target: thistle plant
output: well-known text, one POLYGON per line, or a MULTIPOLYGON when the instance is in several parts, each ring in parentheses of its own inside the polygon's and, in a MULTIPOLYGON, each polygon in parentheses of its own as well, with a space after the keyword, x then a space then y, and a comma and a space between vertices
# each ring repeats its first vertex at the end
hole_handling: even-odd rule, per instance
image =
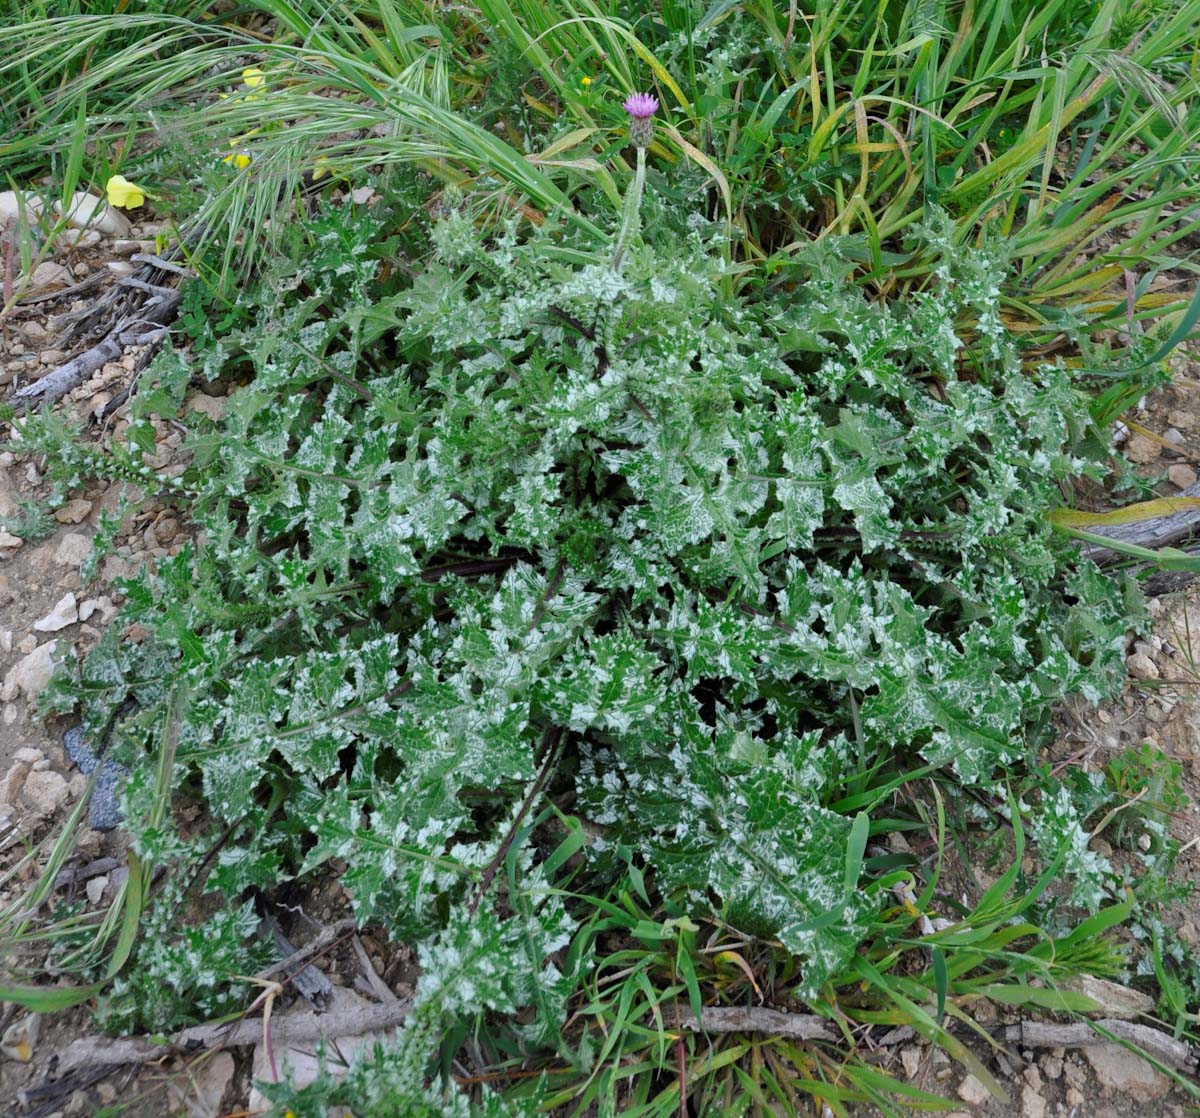
POLYGON ((619 272, 629 241, 637 234, 640 223, 640 209, 645 177, 646 151, 654 136, 653 118, 658 108, 658 101, 653 95, 636 93, 629 96, 622 106, 629 116, 629 139, 635 145, 636 163, 634 175, 625 195, 621 222, 610 266, 614 272, 619 272))
MULTIPOLYGON (((241 904, 248 890, 328 871, 335 858, 358 918, 428 947, 429 982, 471 943, 484 977, 443 1018, 448 1031, 500 1012, 532 1048, 567 1055, 590 1039, 562 1032, 594 948, 567 948, 580 917, 562 874, 594 896, 637 886, 671 912, 781 944, 790 961, 789 993, 826 1014, 858 1012, 859 947, 878 932, 894 877, 867 865, 868 808, 920 774, 942 771, 983 798, 996 796, 1064 693, 1104 694, 1122 678, 1123 591, 1072 553, 1045 519, 1076 472, 1102 473, 1106 447, 1087 441, 1087 403, 1063 365, 1023 366, 995 314, 1002 249, 954 250, 938 222, 921 234, 946 276, 939 298, 882 308, 838 277, 840 242, 815 247, 804 291, 759 301, 726 297, 718 247, 702 232, 661 230, 618 271, 595 260, 598 245, 552 222, 485 235, 466 217, 470 196, 433 231, 438 257, 379 286, 390 218, 339 206, 293 228, 293 256, 245 296, 245 324, 196 354, 196 369, 253 368, 221 428, 196 434, 192 513, 207 543, 162 562, 131 591, 126 616, 149 635, 130 650, 107 641, 46 695, 57 710, 82 705, 89 734, 110 727, 121 760, 132 768, 123 808, 144 858, 164 861, 180 847, 158 805, 164 778, 157 728, 174 716, 168 785, 200 796, 214 840, 237 828, 205 885, 241 904), (969 378, 959 376, 956 323, 968 314, 994 324, 969 378), (594 262, 564 268, 563 245, 594 262)), ((146 982, 173 957, 146 951, 146 982)), ((903 940, 920 909, 887 930, 903 940)), ((139 966, 120 987, 133 1007, 139 966)))
MULTIPOLYGON (((1120 685, 1135 588, 1091 566, 1053 525, 1077 477, 1101 483, 1112 466, 1103 426, 1159 378, 1161 358, 1197 321, 1150 322, 1180 300, 1152 282, 1196 227, 1193 39, 1200 0, 1167 0, 1129 32, 1106 0, 1083 27, 1066 1, 823 5, 789 26, 773 5, 664 5, 654 21, 540 0, 479 0, 476 19, 437 5, 253 0, 217 20, 123 18, 119 26, 78 17, 0 29, 1 73, 50 115, 0 152, 41 174, 72 136, 74 174, 97 143, 154 135, 136 164, 148 183, 189 183, 211 243, 194 245, 194 264, 214 281, 184 294, 189 360, 164 352, 132 407, 171 415, 193 377, 236 384, 220 424, 185 416, 194 464, 173 486, 200 531, 197 543, 130 582, 123 621, 43 694, 47 710, 77 714, 131 771, 123 802, 143 885, 174 872, 248 915, 247 901, 337 871, 358 917, 419 948, 420 1010, 397 1048, 382 1046, 318 1099, 367 1112, 386 1091, 403 1111, 500 1113, 523 1088, 468 1099, 436 1073, 469 1033, 476 1061, 550 1069, 554 1102, 600 1113, 795 1113, 793 1079, 833 1108, 883 1100, 882 1077, 828 1041, 778 1046, 690 1037, 667 1014, 744 1002, 748 988, 807 1006, 851 1035, 882 1021, 909 1024, 989 1079, 940 1018, 967 1018, 975 998, 1079 1010, 1058 979, 1121 970, 1123 955, 1100 933, 1131 914, 1116 867, 1088 856, 1097 789, 1028 775, 1063 695, 1097 699, 1120 685), (941 886, 939 858, 875 853, 867 840, 914 829, 947 843, 947 804, 965 841, 990 828, 1016 855, 971 910, 941 886), (326 197, 284 221, 279 208, 303 174, 331 168, 379 187, 370 207, 326 197), (624 103, 634 164, 606 114, 606 89, 635 90, 643 73, 663 98, 635 92, 624 103), (236 22, 256 8, 270 13, 274 42, 236 22), (199 806, 184 840, 171 807, 187 796, 199 806), (778 1102, 764 1102, 762 1069, 779 1059, 778 1102), (1066 902, 1097 912, 1073 932, 1066 902), (202 153, 171 150, 172 126, 202 153), (649 145, 658 190, 645 197, 649 145), (220 96, 239 69, 246 90, 220 96)), ((89 939, 55 964, 57 1005, 81 1003, 110 981, 109 1021, 151 1029, 235 1006, 255 951, 232 921, 218 950, 178 907, 148 920, 158 942, 135 948, 136 918, 80 916, 52 926, 89 939)), ((66 481, 91 471, 147 480, 136 439, 96 467, 51 415, 30 416, 24 437, 66 481)), ((22 951, 64 857, 58 850, 47 881, 0 918, 22 951)), ((129 886, 129 914, 159 900, 129 886)), ((128 205, 150 195, 120 179, 128 205)))

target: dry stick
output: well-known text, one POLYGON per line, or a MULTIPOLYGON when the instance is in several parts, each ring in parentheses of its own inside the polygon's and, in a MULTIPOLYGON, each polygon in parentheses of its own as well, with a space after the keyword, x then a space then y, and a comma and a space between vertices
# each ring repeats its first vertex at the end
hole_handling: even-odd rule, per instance
POLYGON ((122 321, 99 343, 47 375, 17 391, 11 398, 16 405, 48 404, 55 402, 109 362, 119 360, 123 355, 125 345, 155 343, 165 337, 166 329, 161 323, 173 317, 181 297, 173 288, 156 288, 157 297, 139 309, 136 315, 122 321), (132 328, 143 324, 153 325, 153 329, 139 335, 132 332, 132 328))
POLYGON ((1058 1024, 1029 1021, 1005 1027, 1002 1034, 1007 1041, 1029 1047, 1051 1047, 1076 1048, 1112 1042, 1095 1029, 1100 1029, 1135 1045, 1159 1062, 1175 1070, 1195 1076, 1200 1068, 1200 1054, 1191 1046, 1151 1027, 1117 1019, 1103 1019, 1090 1023, 1058 1024))
POLYGON ((196 273, 192 270, 157 255, 146 253, 135 253, 129 258, 132 262, 137 263, 148 264, 160 270, 170 272, 186 278, 195 277, 196 273))
POLYGON ((123 355, 123 347, 114 335, 110 335, 97 344, 40 379, 18 390, 12 397, 14 404, 53 403, 109 362, 119 360, 123 355))
POLYGON ((54 886, 56 890, 75 883, 88 880, 117 868, 119 864, 117 858, 103 857, 77 868, 63 870, 56 876, 54 886))
MULTIPOLYGON (((137 274, 115 284, 90 306, 81 311, 62 316, 58 322, 68 328, 56 342, 56 348, 65 349, 77 338, 112 334, 113 330, 109 323, 120 322, 128 313, 133 313, 130 289, 143 290, 138 284, 161 279, 161 269, 152 264, 143 264, 137 274)), ((172 260, 186 253, 186 244, 204 236, 207 228, 201 224, 180 231, 180 240, 173 243, 170 248, 160 255, 163 259, 172 260)))
POLYGON ((376 972, 373 965, 359 936, 355 934, 349 939, 363 972, 364 981, 377 998, 384 1004, 390 1004, 399 1001, 398 997, 376 972))
POLYGON ((115 412, 122 407, 133 394, 137 387, 141 376, 156 354, 158 343, 170 333, 169 328, 165 326, 156 332, 137 359, 126 384, 108 403, 101 406, 90 414, 90 422, 94 424, 103 423, 115 412))
MULTIPOLYGON (((233 1047, 257 1045, 262 1040, 262 1021, 258 1018, 245 1018, 232 1024, 194 1026, 177 1033, 160 1043, 143 1038, 122 1038, 84 1037, 71 1043, 57 1067, 61 1075, 80 1067, 148 1063, 198 1047, 233 1047)), ((412 1006, 407 1000, 383 1005, 353 1005, 318 1015, 309 1013, 272 1018, 271 1037, 277 1044, 291 1046, 314 1044, 324 1038, 334 1039, 359 1036, 395 1028, 404 1022, 412 1006)))
POLYGON ((60 301, 73 298, 85 292, 98 285, 106 279, 106 273, 102 271, 96 271, 77 283, 62 289, 24 297, 14 305, 14 310, 19 311, 45 302, 60 301))
MULTIPOLYGON (((91 329, 87 324, 110 311, 117 322, 105 331, 101 341, 37 381, 13 393, 10 399, 18 407, 55 402, 108 362, 121 359, 125 345, 146 345, 154 347, 167 335, 166 327, 173 319, 181 301, 181 295, 175 288, 156 285, 134 275, 118 281, 89 311, 73 317, 75 323, 59 341, 63 347, 71 337, 91 329), (130 299, 130 289, 152 296, 138 307, 123 313, 122 303, 130 299), (154 324, 159 329, 135 335, 131 331, 146 324, 154 324)), ((152 279, 163 273, 179 271, 179 267, 160 257, 149 257, 143 265, 141 275, 152 279)), ((177 245, 168 255, 173 256, 182 249, 177 245)), ((82 288, 82 284, 67 292, 82 288)))
POLYGON ((344 936, 354 932, 357 926, 352 918, 344 918, 325 928, 307 944, 291 953, 286 957, 256 973, 256 978, 265 980, 278 973, 284 972, 318 954, 344 936))
MULTIPOLYGON (((1032 1048, 1080 1048, 1112 1042, 1105 1033, 1135 1045, 1163 1065, 1194 1076, 1200 1069, 1200 1050, 1148 1026, 1111 1017, 1090 1022, 1063 1024, 1029 1021, 1004 1027, 999 1034, 1009 1043, 1032 1048)), ((790 1014, 764 1007, 705 1007, 698 1022, 690 1009, 679 1007, 679 1018, 683 1028, 712 1034, 740 1032, 785 1036, 797 1039, 834 1041, 838 1039, 826 1018, 813 1015, 790 1014)), ((912 1036, 911 1030, 895 1029, 875 1043, 881 1045, 900 1042, 912 1036)))
POLYGON ((825 1018, 814 1015, 790 1014, 764 1007, 705 1007, 698 1022, 691 1009, 680 1006, 679 1021, 683 1028, 706 1033, 731 1033, 740 1032, 759 1033, 805 1040, 816 1039, 834 1041, 838 1038, 825 1018))
POLYGON ((533 803, 541 793, 553 768, 562 734, 561 727, 551 727, 545 732, 544 741, 546 752, 542 767, 530 788, 518 813, 494 856, 485 869, 473 898, 468 905, 469 915, 474 915, 487 892, 494 877, 503 863, 525 817, 533 803))
MULTIPOLYGON (((305 964, 290 975, 290 980, 294 988, 318 1011, 322 1011, 329 1003, 333 996, 334 985, 320 969, 311 964, 305 964)), ((260 934, 264 925, 271 935, 277 950, 290 957, 296 954, 296 948, 287 938, 275 917, 268 912, 260 923, 260 934)))
MULTIPOLYGON (((1119 541, 1150 549, 1157 549, 1178 543, 1194 533, 1200 526, 1200 508, 1189 508, 1176 513, 1132 523, 1112 526, 1104 525, 1087 526, 1088 531, 1119 541)), ((1108 548, 1089 544, 1083 548, 1083 554, 1098 564, 1122 559, 1123 555, 1108 548)), ((1196 482, 1177 496, 1194 498, 1200 496, 1200 482, 1196 482)))

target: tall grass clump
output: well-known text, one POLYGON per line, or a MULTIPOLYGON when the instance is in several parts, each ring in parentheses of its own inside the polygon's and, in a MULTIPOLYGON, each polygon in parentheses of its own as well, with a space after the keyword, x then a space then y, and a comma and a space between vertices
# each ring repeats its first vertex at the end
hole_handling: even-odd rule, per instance
MULTIPOLYGON (((58 419, 31 416, 21 430, 63 486, 96 471, 137 478, 151 409, 169 411, 191 378, 233 387, 222 422, 187 416, 194 461, 175 489, 199 531, 196 542, 128 583, 123 617, 147 635, 135 646, 110 633, 48 695, 130 769, 122 803, 136 858, 135 884, 105 916, 3 914, 10 942, 57 936, 55 968, 79 981, 58 1002, 96 996, 109 1027, 161 1031, 227 1010, 260 959, 245 937, 256 901, 338 874, 358 918, 418 947, 422 973, 409 1022, 340 1078, 266 1087, 281 1113, 576 1114, 795 1114, 807 1095, 837 1113, 862 1100, 890 1110, 939 1100, 885 1076, 854 1047, 872 1027, 908 1024, 1004 1094, 965 1040, 980 1000, 1067 1012, 1095 1008, 1064 979, 1126 973, 1140 961, 1112 932, 1147 894, 1087 845, 1129 779, 1060 780, 1036 768, 1059 699, 1099 700, 1123 682, 1124 632, 1139 609, 1135 581, 1101 572, 1063 531, 1076 483, 1113 474, 1108 421, 1162 378, 1162 357, 1194 324, 1195 310, 1153 281, 1192 269, 1197 115, 1189 38, 1200 4, 839 3, 781 13, 758 5, 480 4, 478 9, 259 2, 254 35, 242 7, 195 20, 57 20, 22 63, 43 84, 78 42, 110 29, 142 29, 136 43, 104 49, 56 95, 65 120, 84 103, 98 144, 134 121, 126 163, 163 185, 202 278, 186 292, 182 344, 152 366, 158 387, 107 460, 73 444, 58 419), (766 1002, 814 1018, 805 1037, 695 1033, 711 1010, 766 1002), (963 890, 956 842, 994 855, 990 883, 963 890), (197 931, 181 916, 201 893, 228 909, 197 931), (369 205, 341 190, 311 202, 324 177, 375 187, 369 205)), ((3 992, 35 1004, 45 968, 26 962, 25 986, 3 992)), ((1175 851, 1168 838, 1150 861, 1164 873, 1175 851)), ((25 150, 51 150, 52 120, 25 150)))

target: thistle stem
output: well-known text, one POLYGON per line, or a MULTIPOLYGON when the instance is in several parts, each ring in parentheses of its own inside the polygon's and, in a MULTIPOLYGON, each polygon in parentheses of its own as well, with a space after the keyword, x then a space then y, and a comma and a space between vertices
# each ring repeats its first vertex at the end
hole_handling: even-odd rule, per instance
POLYGON ((625 197, 622 220, 610 266, 615 273, 620 271, 629 241, 637 233, 640 223, 640 205, 644 186, 646 147, 636 146, 636 167, 634 177, 625 197))

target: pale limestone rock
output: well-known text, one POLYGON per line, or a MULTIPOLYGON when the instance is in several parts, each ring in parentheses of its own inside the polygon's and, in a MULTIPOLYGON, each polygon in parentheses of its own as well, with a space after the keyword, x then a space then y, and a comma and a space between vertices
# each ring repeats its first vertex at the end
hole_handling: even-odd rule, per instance
POLYGON ((101 596, 97 598, 87 599, 79 605, 79 613, 81 621, 88 621, 98 610, 100 614, 100 622, 107 623, 116 612, 116 607, 108 596, 101 596))
POLYGON ((84 825, 75 844, 76 853, 85 859, 94 859, 98 857, 104 842, 104 835, 100 832, 94 830, 84 825))
POLYGON ((56 632, 68 626, 76 623, 79 619, 77 601, 74 592, 69 592, 56 603, 51 612, 36 621, 33 627, 36 632, 56 632))
POLYGON ((50 641, 40 646, 36 647, 10 668, 5 678, 0 700, 9 701, 21 692, 29 700, 35 699, 48 684, 53 674, 54 666, 53 655, 56 642, 50 641))
POLYGON ((10 804, 16 803, 26 780, 31 770, 31 766, 29 762, 16 759, 0 782, 0 802, 10 804))
POLYGON ((69 229, 60 234, 56 239, 56 244, 59 249, 64 251, 94 247, 100 243, 102 238, 101 233, 94 229, 69 229))
POLYGON ((220 420, 224 415, 227 405, 227 398, 211 396, 201 392, 194 392, 185 399, 184 410, 185 415, 190 411, 199 412, 215 422, 220 420))
POLYGON ((61 566, 78 568, 91 552, 92 546, 90 537, 79 533, 66 533, 60 542, 54 557, 54 561, 61 566))
POLYGON ((1118 983, 1089 975, 1083 975, 1060 983, 1064 989, 1080 993, 1096 1002, 1100 1008, 1095 1013, 1101 1016, 1131 1020, 1141 1015, 1153 1013, 1155 1004, 1153 999, 1147 995, 1118 983))
POLYGON ((102 571, 103 580, 110 583, 114 582, 119 578, 131 578, 138 569, 138 563, 125 558, 119 555, 108 555, 104 561, 102 571))
POLYGON ((1145 436, 1138 434, 1134 434, 1129 437, 1125 449, 1126 456, 1136 464, 1149 464, 1154 462, 1159 458, 1161 447, 1159 443, 1145 436))
POLYGON ((1100 1082, 1105 1088, 1126 1095, 1139 1102, 1145 1102, 1164 1096, 1170 1089, 1170 1081, 1142 1058, 1116 1044, 1107 1043, 1085 1047, 1083 1052, 1100 1082))
POLYGON ((11 190, 0 191, 0 230, 16 227, 23 223, 30 227, 36 226, 42 207, 41 199, 31 192, 19 192, 11 190))
POLYGON ((69 501, 53 513, 55 520, 63 524, 78 524, 87 518, 91 512, 93 507, 92 502, 81 498, 76 498, 69 501))
POLYGON ((11 518, 17 515, 19 511, 16 494, 6 470, 0 467, 0 518, 11 518))
MULTIPOLYGON (((104 199, 86 192, 74 192, 67 217, 68 223, 77 228, 87 227, 105 235, 127 237, 131 229, 131 225, 127 218, 116 209, 108 205, 104 199)), ((55 202, 55 211, 62 214, 62 204, 55 202)))
POLYGON ((111 245, 112 251, 121 256, 130 256, 136 253, 153 253, 155 249, 155 242, 136 239, 118 239, 113 241, 111 245))
POLYGON ((1159 670, 1154 660, 1144 653, 1138 651, 1128 658, 1127 667, 1130 675, 1136 679, 1151 680, 1159 678, 1159 670))
POLYGON ((47 817, 51 815, 69 799, 69 790, 67 781, 58 773, 50 769, 40 772, 34 771, 27 776, 22 791, 23 798, 31 807, 39 817, 47 817))
POLYGON ((89 901, 93 905, 98 905, 108 884, 108 876, 98 876, 88 880, 85 885, 85 892, 89 901))
POLYGON ((74 283, 74 278, 70 270, 62 265, 47 260, 35 268, 30 279, 30 287, 34 293, 45 289, 66 287, 74 283))
POLYGON ((989 1091, 975 1076, 968 1074, 959 1086, 957 1091, 958 1097, 971 1106, 981 1106, 991 1098, 989 1091))
POLYGON ((1197 472, 1190 466, 1181 463, 1171 466, 1167 471, 1168 479, 1180 489, 1186 489, 1195 484, 1197 480, 1197 472))
POLYGON ((204 1061, 197 1061, 197 1070, 188 1074, 188 1093, 186 1101, 188 1118, 208 1118, 221 1112, 220 1105, 225 1089, 236 1073, 233 1057, 222 1051, 204 1061))

